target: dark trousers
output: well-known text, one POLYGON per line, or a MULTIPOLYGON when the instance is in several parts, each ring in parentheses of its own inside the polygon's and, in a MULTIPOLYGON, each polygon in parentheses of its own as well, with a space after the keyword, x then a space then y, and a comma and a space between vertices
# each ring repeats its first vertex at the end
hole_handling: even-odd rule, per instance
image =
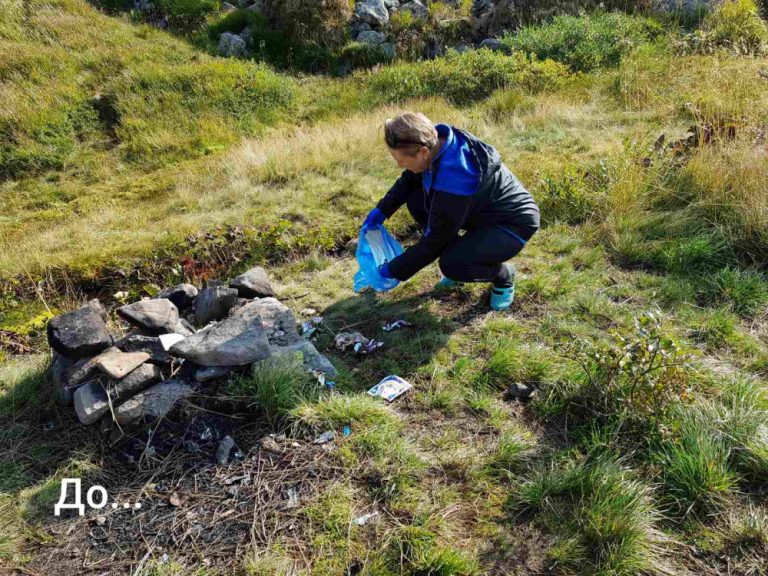
MULTIPOLYGON (((537 230, 537 227, 506 225, 502 227, 491 224, 467 231, 463 236, 458 236, 448 245, 439 258, 439 266, 443 275, 449 279, 464 282, 491 282, 497 287, 510 287, 514 281, 514 269, 502 264, 519 253, 525 245, 509 232, 511 231, 525 241, 529 240, 537 230)), ((416 194, 407 204, 410 213, 423 229, 426 225, 427 215, 425 208, 416 194)))

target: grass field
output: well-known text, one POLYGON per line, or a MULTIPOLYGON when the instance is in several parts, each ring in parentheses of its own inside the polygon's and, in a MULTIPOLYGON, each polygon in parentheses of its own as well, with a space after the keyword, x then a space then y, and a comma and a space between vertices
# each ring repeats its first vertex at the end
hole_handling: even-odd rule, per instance
MULTIPOLYGON (((425 62, 399 62, 341 79, 278 73, 260 63, 214 58, 179 37, 101 14, 79 0, 8 2, 0 12, 0 96, 12 104, 0 110, 0 243, 0 417, 0 562, 19 573, 108 573, 176 574, 449 575, 502 574, 765 574, 768 563, 768 388, 768 181, 765 25, 747 0, 727 5, 687 37, 667 21, 620 21, 583 16, 533 28, 504 42, 539 57, 483 51, 425 62), (325 317, 316 345, 341 369, 336 396, 309 392, 296 370, 277 365, 231 385, 230 392, 262 400, 247 420, 230 423, 245 455, 255 454, 262 435, 283 431, 299 443, 286 472, 301 486, 299 507, 287 511, 274 505, 282 496, 233 490, 224 480, 253 470, 197 471, 195 458, 126 462, 52 400, 44 375, 49 361, 43 336, 46 318, 95 292, 112 308, 117 289, 137 298, 157 285, 233 274, 253 262, 266 264, 279 296, 296 312, 310 305, 325 317), (354 260, 343 248, 398 173, 381 140, 381 122, 402 110, 421 110, 434 120, 456 124, 491 142, 538 201, 545 225, 517 259, 517 299, 509 313, 489 313, 487 286, 468 286, 450 294, 431 291, 439 275, 434 264, 389 294, 353 294, 354 260), (147 505, 143 514, 109 511, 107 545, 93 535, 97 517, 53 518, 52 511, 64 477, 76 477, 147 505), (386 342, 381 353, 361 360, 332 348, 333 334, 350 327, 386 342), (406 377, 416 390, 386 408, 363 393, 388 373, 406 377), (349 424, 353 432, 326 451, 305 442, 320 432, 349 424), (526 404, 504 398, 510 383, 529 383, 538 393, 526 404), (213 544, 192 536, 196 516, 209 516, 213 544), (380 325, 399 317, 416 327, 384 334, 380 325), (378 520, 359 527, 352 520, 375 509, 378 520), (186 495, 180 507, 164 505, 173 490, 186 495), (165 531, 180 537, 158 544, 165 531), (14 353, 4 336, 27 352, 14 353), (92 105, 97 92, 106 108, 92 105)), ((407 216, 398 213, 391 226, 406 243, 414 240, 407 216)))

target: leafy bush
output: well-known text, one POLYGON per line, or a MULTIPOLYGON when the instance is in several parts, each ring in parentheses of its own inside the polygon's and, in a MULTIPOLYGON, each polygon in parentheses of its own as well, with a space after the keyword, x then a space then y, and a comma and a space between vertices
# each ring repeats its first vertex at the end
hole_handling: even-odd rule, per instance
POLYGON ((641 44, 649 42, 661 34, 663 28, 656 21, 646 18, 618 13, 605 13, 592 15, 572 16, 557 16, 548 24, 526 27, 514 34, 505 35, 501 40, 503 45, 509 49, 535 55, 541 59, 551 59, 566 64, 574 71, 590 71, 601 67, 616 66, 624 56, 641 44))
POLYGON ((543 222, 548 225, 557 222, 569 224, 580 224, 604 210, 606 197, 606 182, 609 177, 607 166, 602 163, 591 169, 579 169, 572 166, 567 166, 559 173, 555 175, 546 174, 541 177, 534 191, 535 196, 540 208, 543 222))
POLYGON ((700 53, 709 53, 722 48, 732 50, 741 54, 759 55, 768 52, 768 26, 759 14, 758 8, 754 0, 725 0, 717 4, 714 11, 705 17, 702 28, 687 36, 683 45, 685 50, 700 53))
POLYGON ((173 28, 184 30, 192 30, 198 28, 204 23, 207 16, 219 9, 219 0, 153 0, 154 9, 167 18, 169 25, 173 28))
POLYGON ((340 47, 346 36, 346 28, 351 12, 350 3, 346 0, 267 0, 265 4, 265 13, 274 24, 274 28, 282 32, 295 44, 315 44, 322 47, 335 48, 340 47))
POLYGON ((350 42, 342 48, 339 55, 340 59, 350 64, 354 68, 369 68, 381 64, 387 63, 392 61, 394 57, 393 53, 388 51, 380 45, 374 45, 356 42, 350 42))
POLYGON ((563 84, 570 76, 564 66, 551 61, 530 61, 521 53, 507 55, 487 50, 478 50, 460 54, 453 52, 446 57, 424 62, 396 64, 376 71, 358 75, 358 79, 369 91, 372 99, 382 102, 394 102, 416 97, 441 96, 457 104, 466 104, 484 99, 500 88, 516 86, 533 92, 555 88, 563 84))

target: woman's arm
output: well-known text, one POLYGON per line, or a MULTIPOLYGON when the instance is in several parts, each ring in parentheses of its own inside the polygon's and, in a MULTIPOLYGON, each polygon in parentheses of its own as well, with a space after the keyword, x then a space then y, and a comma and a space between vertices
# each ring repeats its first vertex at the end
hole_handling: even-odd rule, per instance
POLYGON ((391 217, 406 201, 410 193, 421 184, 421 176, 414 173, 408 170, 405 170, 383 198, 377 203, 377 208, 382 211, 387 218, 391 217))

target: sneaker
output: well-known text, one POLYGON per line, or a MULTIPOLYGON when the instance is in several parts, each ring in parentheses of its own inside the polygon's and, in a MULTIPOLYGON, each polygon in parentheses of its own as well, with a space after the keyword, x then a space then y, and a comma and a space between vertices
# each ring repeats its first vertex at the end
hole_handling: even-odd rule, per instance
POLYGON ((435 289, 452 289, 457 288, 460 284, 460 282, 453 280, 443 276, 440 281, 436 284, 435 289))
POLYGON ((512 287, 504 288, 492 287, 491 291, 490 304, 491 309, 497 311, 507 310, 511 305, 514 299, 514 284, 512 287))

